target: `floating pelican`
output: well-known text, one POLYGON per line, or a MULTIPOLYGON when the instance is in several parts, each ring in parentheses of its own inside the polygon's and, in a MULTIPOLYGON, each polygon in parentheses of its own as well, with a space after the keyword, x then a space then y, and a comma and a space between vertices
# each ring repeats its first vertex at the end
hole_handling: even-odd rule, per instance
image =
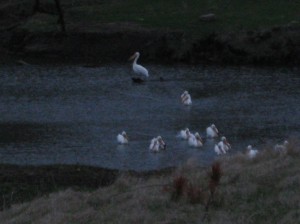
POLYGON ((230 148, 231 150, 231 146, 228 142, 226 138, 226 137, 223 136, 221 139, 221 141, 217 144, 216 144, 214 148, 215 152, 219 155, 222 154, 226 154, 226 153, 230 148))
POLYGON ((211 124, 211 126, 207 127, 206 132, 208 138, 213 138, 218 137, 219 130, 218 132, 218 130, 214 124, 211 124))
POLYGON ((286 139, 283 143, 284 144, 277 144, 274 146, 274 150, 277 152, 284 153, 287 151, 287 147, 289 143, 286 139))
MULTIPOLYGON (((149 77, 149 75, 148 70, 144 67, 138 64, 137 63, 138 58, 140 57, 140 53, 139 52, 135 52, 129 59, 130 60, 134 60, 132 66, 133 71, 137 74, 144 76, 147 78, 149 77)), ((140 78, 133 78, 131 79, 135 82, 143 82, 144 80, 140 78)))
POLYGON ((223 149, 217 144, 215 144, 214 151, 215 151, 217 155, 225 154, 227 152, 223 151, 223 149))
POLYGON ((149 150, 152 152, 160 152, 158 151, 162 150, 166 149, 166 145, 161 136, 157 136, 157 137, 152 139, 150 143, 149 150))
POLYGON ((128 139, 127 135, 125 131, 121 132, 123 133, 117 135, 117 142, 120 144, 127 144, 128 143, 128 139))
POLYGON ((180 131, 178 137, 182 139, 187 140, 189 135, 190 135, 190 132, 188 128, 185 129, 180 131))
POLYGON ((248 145, 247 147, 246 154, 249 159, 253 159, 257 155, 258 151, 257 149, 253 149, 252 146, 253 145, 248 145))
POLYGON ((181 100, 184 105, 191 105, 192 103, 191 97, 189 93, 187 92, 189 91, 184 91, 182 95, 181 93, 181 100))
POLYGON ((188 142, 189 146, 194 147, 202 147, 203 145, 203 141, 201 137, 197 131, 195 134, 190 134, 188 137, 188 142))

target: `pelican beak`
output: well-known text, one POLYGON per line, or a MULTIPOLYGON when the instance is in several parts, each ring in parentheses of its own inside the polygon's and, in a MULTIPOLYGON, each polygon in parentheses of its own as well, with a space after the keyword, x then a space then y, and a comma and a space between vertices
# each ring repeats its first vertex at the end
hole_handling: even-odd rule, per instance
POLYGON ((186 131, 187 138, 188 137, 190 136, 190 132, 188 131, 186 131))
POLYGON ((231 147, 231 146, 229 142, 227 141, 226 140, 226 144, 230 149, 231 147))
POLYGON ((162 145, 163 149, 166 149, 166 145, 164 141, 162 140, 160 140, 160 145, 162 145))
POLYGON ((217 128, 214 128, 214 130, 218 135, 219 132, 217 128))
POLYGON ((136 56, 136 54, 133 54, 128 60, 130 61, 134 59, 136 56))

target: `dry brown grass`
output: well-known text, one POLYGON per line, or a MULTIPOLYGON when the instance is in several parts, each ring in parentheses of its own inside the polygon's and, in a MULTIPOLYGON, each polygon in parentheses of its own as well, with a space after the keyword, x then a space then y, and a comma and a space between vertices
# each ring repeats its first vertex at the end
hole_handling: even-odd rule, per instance
POLYGON ((273 152, 268 148, 260 152, 256 159, 248 160, 244 154, 222 157, 219 161, 221 165, 222 173, 219 184, 215 187, 214 196, 207 210, 207 201, 209 197, 209 184, 211 180, 211 168, 199 168, 196 163, 189 161, 186 165, 179 168, 171 175, 157 176, 146 178, 137 177, 127 174, 122 175, 113 185, 101 188, 92 192, 78 192, 71 190, 51 194, 47 197, 42 197, 31 202, 12 206, 12 208, 0 213, 0 219, 2 224, 21 224, 30 223, 61 224, 70 223, 74 224, 85 223, 164 223, 242 223, 246 224, 257 223, 300 223, 300 174, 299 170, 300 158, 299 141, 291 141, 287 154, 281 155, 273 152), (179 176, 187 180, 187 189, 178 200, 172 200, 172 192, 168 190, 179 176), (203 196, 195 203, 191 200, 189 194, 193 195, 200 188, 203 196), (191 191, 190 185, 194 187, 191 191))

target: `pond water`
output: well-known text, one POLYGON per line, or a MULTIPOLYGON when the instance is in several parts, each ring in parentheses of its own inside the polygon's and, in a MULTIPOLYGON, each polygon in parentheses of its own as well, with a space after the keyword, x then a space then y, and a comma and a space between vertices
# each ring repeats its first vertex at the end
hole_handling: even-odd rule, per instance
POLYGON ((146 65, 151 75, 145 84, 135 84, 131 82, 132 73, 130 65, 112 65, 104 67, 90 68, 75 66, 29 66, 1 66, 0 74, 0 163, 25 164, 82 164, 110 168, 138 170, 150 170, 179 165, 192 158, 204 166, 210 163, 216 156, 213 150, 215 141, 207 140, 201 149, 190 148, 186 142, 176 138, 178 131, 187 127, 193 132, 197 131, 205 137, 205 128, 213 122, 222 134, 226 136, 233 148, 230 153, 234 153, 245 149, 248 144, 259 147, 267 142, 278 143, 292 136, 300 136, 300 79, 299 70, 282 68, 268 69, 224 67, 180 66, 168 66, 146 65), (167 144, 167 150, 159 153, 151 153, 148 149, 151 138, 161 134, 167 144), (184 90, 189 90, 194 104, 188 107, 181 104, 180 96, 184 90), (117 145, 116 135, 124 130, 128 133, 130 140, 129 145, 117 145), (159 81, 159 77, 163 77, 165 81, 159 81))

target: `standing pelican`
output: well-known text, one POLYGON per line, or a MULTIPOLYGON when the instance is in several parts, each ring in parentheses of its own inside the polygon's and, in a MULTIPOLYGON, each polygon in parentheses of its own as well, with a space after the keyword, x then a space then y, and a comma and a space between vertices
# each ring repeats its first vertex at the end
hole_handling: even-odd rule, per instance
POLYGON ((191 105, 192 103, 191 97, 189 93, 187 92, 189 91, 184 91, 181 95, 181 102, 185 105, 191 105))
MULTIPOLYGON (((130 60, 134 60, 132 66, 133 71, 137 74, 144 76, 147 78, 149 77, 149 75, 148 70, 144 67, 138 64, 137 63, 138 58, 140 57, 140 53, 139 52, 135 52, 129 59, 130 60)), ((138 78, 133 78, 133 81, 140 82, 142 82, 142 79, 138 78)))
POLYGON ((128 137, 125 131, 121 132, 123 133, 117 135, 117 142, 120 144, 127 144, 128 142, 128 137))
POLYGON ((211 126, 207 127, 206 132, 208 138, 213 138, 218 137, 219 130, 218 132, 218 130, 214 124, 211 124, 211 126))
POLYGON ((249 159, 253 159, 257 155, 258 151, 257 149, 253 149, 252 145, 248 145, 247 147, 246 154, 249 159))
POLYGON ((158 151, 162 150, 166 149, 166 145, 161 136, 157 136, 157 137, 152 139, 150 143, 149 150, 152 152, 160 152, 158 151))

